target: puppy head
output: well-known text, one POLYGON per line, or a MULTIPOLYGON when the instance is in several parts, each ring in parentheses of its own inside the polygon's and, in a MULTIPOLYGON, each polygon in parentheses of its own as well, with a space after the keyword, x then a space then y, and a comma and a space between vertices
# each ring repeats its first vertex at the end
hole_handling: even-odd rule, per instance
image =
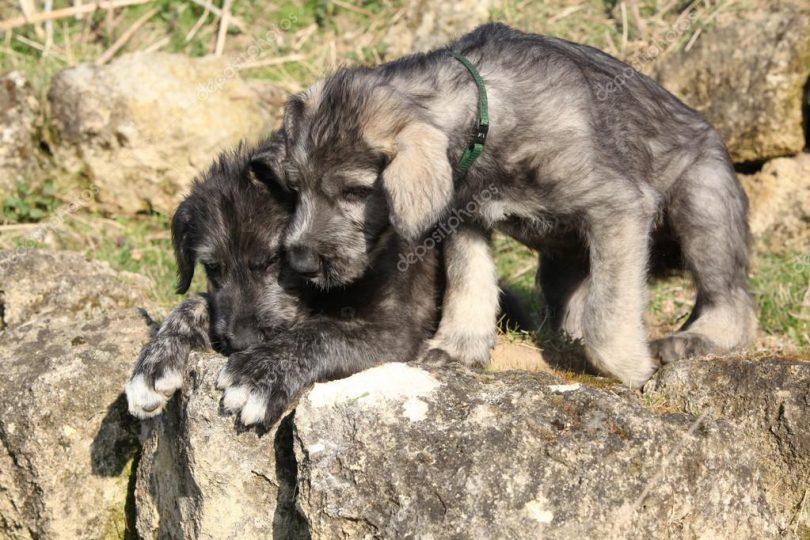
POLYGON ((178 292, 183 293, 189 289, 197 262, 202 264, 206 274, 211 305, 214 339, 224 351, 241 350, 262 340, 263 330, 286 323, 298 316, 300 302, 282 285, 281 238, 291 216, 293 200, 279 177, 284 148, 281 134, 275 134, 272 139, 255 148, 241 146, 234 152, 222 154, 209 170, 195 181, 190 194, 179 206, 172 220, 172 237, 178 268, 178 292))
POLYGON ((285 170, 291 188, 298 192, 298 205, 285 242, 292 267, 323 288, 349 283, 362 275, 373 260, 374 253, 390 224, 404 239, 415 240, 440 219, 452 198, 452 170, 447 157, 448 138, 420 113, 419 109, 388 86, 376 84, 361 68, 338 73, 329 80, 290 100, 285 110, 285 130, 288 134, 285 170))

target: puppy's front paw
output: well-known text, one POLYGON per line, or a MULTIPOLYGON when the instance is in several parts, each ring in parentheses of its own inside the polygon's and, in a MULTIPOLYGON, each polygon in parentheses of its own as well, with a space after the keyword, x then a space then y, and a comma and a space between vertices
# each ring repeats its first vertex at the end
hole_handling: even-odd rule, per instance
POLYGON ((130 414, 142 419, 152 417, 160 413, 174 392, 182 386, 182 374, 175 370, 169 370, 156 379, 145 373, 135 374, 126 385, 125 390, 130 414))
POLYGON ((139 418, 147 418, 155 416, 161 412, 172 395, 182 386, 183 376, 179 368, 184 362, 188 354, 187 348, 165 339, 156 338, 145 346, 141 353, 133 375, 125 387, 128 403, 129 412, 139 418))
POLYGON ((241 423, 246 426, 257 425, 269 427, 277 422, 291 403, 286 381, 287 374, 276 363, 260 354, 248 351, 233 354, 218 376, 217 388, 224 391, 222 405, 227 412, 237 414, 241 423))

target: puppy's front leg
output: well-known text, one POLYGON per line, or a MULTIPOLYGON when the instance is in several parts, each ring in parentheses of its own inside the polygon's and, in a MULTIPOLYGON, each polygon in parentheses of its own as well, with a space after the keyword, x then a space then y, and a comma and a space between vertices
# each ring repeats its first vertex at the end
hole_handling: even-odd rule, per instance
POLYGON ((314 383, 348 376, 378 364, 409 359, 413 353, 418 341, 399 328, 384 327, 365 322, 341 321, 313 318, 286 331, 278 330, 259 345, 231 355, 217 382, 218 388, 224 390, 223 407, 230 412, 240 413, 240 420, 245 425, 262 424, 269 427, 275 423, 301 392, 314 383))
POLYGON ((130 413, 140 418, 147 418, 159 414, 173 393, 182 386, 184 366, 191 351, 210 348, 209 329, 210 323, 208 302, 204 295, 197 294, 187 298, 171 312, 153 338, 143 347, 130 380, 125 387, 130 413))
POLYGON ((447 284, 443 300, 442 315, 437 332, 429 342, 426 357, 445 354, 470 366, 485 366, 489 364, 490 351, 495 344, 497 320, 499 305, 499 291, 495 266, 490 252, 488 235, 474 226, 463 226, 444 240, 444 247, 447 284))
POLYGON ((622 212, 605 212, 610 206, 595 205, 588 217, 588 234, 591 274, 582 315, 582 336, 588 358, 600 370, 619 379, 629 387, 641 387, 657 369, 647 345, 643 319, 646 296, 646 274, 649 245, 649 235, 652 219, 646 212, 629 204, 622 212))

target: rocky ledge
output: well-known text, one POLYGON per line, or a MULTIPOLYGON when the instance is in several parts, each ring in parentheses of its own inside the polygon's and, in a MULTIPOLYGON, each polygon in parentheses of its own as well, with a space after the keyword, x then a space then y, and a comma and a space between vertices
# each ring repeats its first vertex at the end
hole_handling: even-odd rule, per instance
POLYGON ((221 410, 214 380, 225 359, 212 353, 192 355, 184 389, 173 398, 163 416, 139 424, 126 415, 121 390, 148 328, 132 305, 145 295, 144 282, 73 254, 25 250, 0 254, 0 266, 15 257, 0 275, 0 313, 5 312, 6 327, 0 333, 0 360, 5 368, 0 393, 0 536, 13 538, 122 536, 127 525, 145 538, 254 537, 547 537, 806 537, 810 530, 810 363, 776 359, 699 359, 665 366, 640 394, 609 383, 595 387, 565 380, 546 372, 478 372, 451 365, 442 368, 390 363, 338 381, 317 385, 303 396, 294 413, 268 432, 242 429, 221 410), (37 272, 52 272, 59 267, 59 279, 37 280, 37 272))

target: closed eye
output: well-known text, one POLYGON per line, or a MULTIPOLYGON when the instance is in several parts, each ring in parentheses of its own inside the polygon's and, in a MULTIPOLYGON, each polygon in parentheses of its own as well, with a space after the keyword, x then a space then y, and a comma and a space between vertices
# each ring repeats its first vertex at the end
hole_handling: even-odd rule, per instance
POLYGON ((366 199, 374 192, 374 188, 371 186, 351 186, 343 189, 341 192, 341 197, 345 200, 351 202, 360 202, 366 199))
POLYGON ((209 281, 210 281, 216 286, 221 278, 222 268, 220 265, 213 263, 203 263, 204 270, 209 281))
POLYGON ((278 254, 261 259, 250 262, 249 267, 251 271, 256 273, 265 272, 277 262, 279 258, 278 254))

